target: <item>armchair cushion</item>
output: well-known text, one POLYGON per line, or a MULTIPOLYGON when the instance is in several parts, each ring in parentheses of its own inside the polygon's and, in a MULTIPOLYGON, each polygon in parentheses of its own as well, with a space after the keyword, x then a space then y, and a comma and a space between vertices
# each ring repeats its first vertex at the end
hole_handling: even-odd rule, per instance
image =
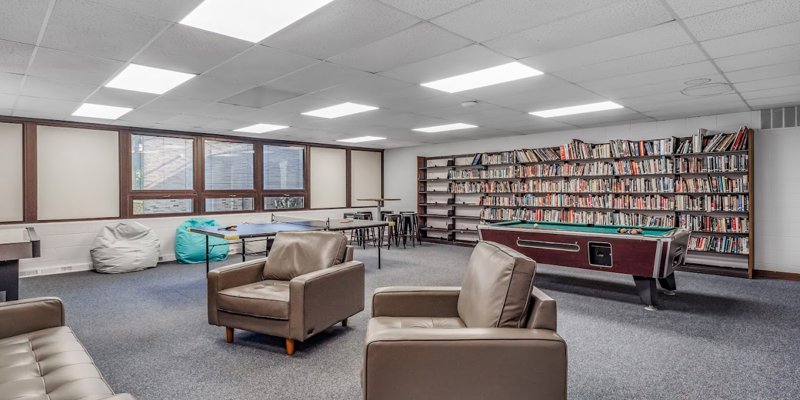
POLYGON ((226 289, 218 292, 217 305, 219 309, 230 313, 283 320, 289 320, 289 302, 290 294, 288 281, 265 280, 263 281, 226 289))
POLYGON ((530 300, 536 264, 532 259, 506 246, 491 242, 482 241, 477 244, 470 258, 458 301, 458 314, 468 328, 515 327, 524 327, 530 300))
POLYGON ((343 233, 337 232, 282 232, 277 234, 264 267, 263 278, 267 280, 283 280, 288 281, 298 276, 311 272, 330 267, 343 262, 346 254, 347 246, 347 240, 343 233))
POLYGON ((368 331, 381 331, 391 329, 414 328, 466 328, 462 320, 456 317, 450 318, 424 317, 373 317, 368 324, 368 331))

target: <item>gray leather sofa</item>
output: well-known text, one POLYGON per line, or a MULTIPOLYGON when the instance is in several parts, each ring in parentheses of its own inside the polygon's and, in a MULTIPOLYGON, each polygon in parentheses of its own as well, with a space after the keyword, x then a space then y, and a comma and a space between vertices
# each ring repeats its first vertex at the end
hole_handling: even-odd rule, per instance
POLYGON ((556 332, 556 305, 554 300, 532 285, 536 262, 510 248, 492 242, 480 242, 474 249, 461 287, 395 287, 377 289, 373 296, 372 316, 367 329, 362 382, 365 400, 436 399, 482 400, 489 399, 567 399, 567 344, 556 332))
POLYGON ((352 260, 354 248, 347 246, 347 238, 340 232, 288 232, 277 234, 267 258, 240 263, 212 270, 208 274, 208 318, 210 324, 226 327, 226 340, 232 343, 235 328, 277 336, 285 338, 286 354, 294 354, 294 340, 303 341, 339 322, 346 326, 348 318, 364 309, 365 268, 362 262, 352 260))
POLYGON ((129 394, 115 394, 104 379, 88 354, 71 330, 64 325, 64 309, 61 300, 57 298, 37 298, 0 303, 0 400, 79 400, 136 400, 129 394))

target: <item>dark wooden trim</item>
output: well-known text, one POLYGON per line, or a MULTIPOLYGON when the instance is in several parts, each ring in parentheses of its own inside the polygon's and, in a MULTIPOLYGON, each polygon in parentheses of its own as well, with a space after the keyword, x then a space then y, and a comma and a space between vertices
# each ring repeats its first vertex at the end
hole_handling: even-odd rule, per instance
POLYGON ((777 279, 795 281, 800 281, 800 273, 785 272, 777 271, 772 271, 756 269, 754 272, 754 278, 777 279))
POLYGON ((346 153, 346 183, 345 187, 346 191, 346 207, 352 207, 352 165, 351 150, 347 148, 346 153))
POLYGON ((36 222, 38 218, 38 183, 37 170, 38 166, 37 157, 37 127, 35 123, 29 122, 23 122, 22 126, 23 132, 23 222, 36 222))
POLYGON ((128 218, 133 215, 131 203, 129 196, 132 189, 132 165, 131 132, 126 130, 120 130, 118 135, 119 153, 119 218, 128 218))
POLYGON ((755 184, 755 175, 754 171, 755 163, 754 155, 755 141, 754 129, 748 129, 748 203, 749 208, 748 221, 749 225, 748 236, 749 245, 748 264, 748 278, 752 279, 754 277, 755 259, 755 228, 754 224, 755 218, 755 198, 754 194, 755 184))
POLYGON ((311 210, 310 200, 311 202, 311 180, 310 176, 311 166, 311 145, 305 145, 304 156, 304 186, 306 191, 305 195, 306 197, 304 201, 304 210, 311 210))

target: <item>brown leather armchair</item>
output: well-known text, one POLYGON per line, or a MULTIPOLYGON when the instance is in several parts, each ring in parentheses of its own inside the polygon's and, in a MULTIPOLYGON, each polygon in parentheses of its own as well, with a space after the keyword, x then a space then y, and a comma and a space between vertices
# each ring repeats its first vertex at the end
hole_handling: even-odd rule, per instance
POLYGON ((492 242, 480 242, 473 251, 462 287, 398 287, 377 289, 373 296, 372 318, 368 324, 364 356, 363 387, 365 400, 434 399, 484 400, 489 399, 567 399, 567 357, 566 344, 556 332, 556 305, 554 300, 532 285, 536 262, 510 248, 492 242))
POLYGON ((208 316, 210 324, 226 327, 226 341, 233 343, 234 328, 241 329, 285 338, 287 355, 294 354, 294 340, 303 341, 339 322, 346 326, 348 318, 364 309, 364 288, 365 270, 362 262, 352 260, 354 248, 347 246, 347 238, 340 232, 295 232, 278 234, 267 258, 244 262, 212 270, 208 274, 208 316))

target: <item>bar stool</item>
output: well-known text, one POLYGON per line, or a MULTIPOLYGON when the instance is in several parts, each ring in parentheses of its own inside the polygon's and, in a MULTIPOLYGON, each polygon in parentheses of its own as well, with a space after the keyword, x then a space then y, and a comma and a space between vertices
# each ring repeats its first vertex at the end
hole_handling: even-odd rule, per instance
POLYGON ((413 247, 415 247, 416 241, 420 240, 418 217, 418 213, 411 211, 400 211, 400 234, 402 237, 403 244, 405 249, 407 239, 410 239, 413 247))
POLYGON ((399 247, 399 231, 401 223, 401 215, 398 213, 391 213, 385 215, 385 221, 389 222, 389 226, 387 228, 387 249, 390 249, 392 241, 394 241, 396 247, 399 247))
POLYGON ((378 232, 378 245, 382 247, 385 238, 387 238, 387 249, 390 245, 389 243, 392 237, 391 226, 393 224, 388 218, 389 214, 390 215, 394 213, 391 211, 383 210, 380 212, 379 219, 381 221, 389 221, 389 226, 381 226, 377 228, 378 232))
MULTIPOLYGON (((348 238, 348 244, 355 244, 358 239, 358 236, 356 230, 352 229, 348 230, 346 230, 345 233, 348 238)), ((356 219, 355 214, 354 212, 345 212, 347 213, 343 213, 343 218, 352 220, 356 219)), ((360 246, 360 242, 358 242, 359 244, 360 246)))
MULTIPOLYGON (((377 236, 373 228, 363 228, 357 230, 357 237, 359 238, 359 242, 364 250, 366 247, 367 241, 372 241, 374 245, 376 242, 377 236)), ((373 220, 373 213, 370 211, 359 211, 354 213, 354 219, 365 220, 373 220)))

